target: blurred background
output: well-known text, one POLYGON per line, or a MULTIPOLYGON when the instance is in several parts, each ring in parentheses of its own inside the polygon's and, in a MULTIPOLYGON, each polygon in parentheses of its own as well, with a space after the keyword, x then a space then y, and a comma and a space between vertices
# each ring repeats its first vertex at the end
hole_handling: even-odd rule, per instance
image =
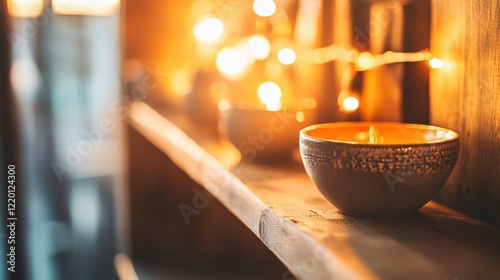
MULTIPOLYGON (((140 279, 293 279, 292 275, 264 245, 214 198, 202 212, 187 222, 179 211, 179 205, 191 202, 203 189, 192 181, 165 156, 127 124, 128 107, 132 102, 141 101, 172 112, 180 112, 202 127, 216 130, 220 101, 238 102, 247 100, 264 102, 270 111, 276 103, 306 98, 316 104, 317 122, 370 120, 444 124, 459 131, 467 127, 459 108, 451 115, 431 115, 430 70, 443 67, 439 59, 431 63, 431 1, 305 0, 197 0, 193 1, 139 0, 9 0, 1 2, 0 37, 0 166, 16 165, 17 279, 119 279, 119 267, 126 272, 132 262, 140 279), (273 98, 267 100, 258 92, 264 90, 273 98), (415 53, 411 56, 396 56, 396 52, 415 53), (391 63, 400 59, 414 63, 391 63)), ((453 207, 492 223, 498 223, 498 200, 485 207, 483 201, 498 198, 497 175, 490 175, 491 181, 481 183, 494 191, 479 196, 455 179, 439 199, 453 207)), ((499 159, 494 157, 480 162, 484 166, 499 159)), ((7 248, 3 238, 0 247, 3 253, 7 248)), ((0 279, 10 276, 2 269, 0 279)), ((2 169, 0 179, 5 181, 6 172, 2 169)))

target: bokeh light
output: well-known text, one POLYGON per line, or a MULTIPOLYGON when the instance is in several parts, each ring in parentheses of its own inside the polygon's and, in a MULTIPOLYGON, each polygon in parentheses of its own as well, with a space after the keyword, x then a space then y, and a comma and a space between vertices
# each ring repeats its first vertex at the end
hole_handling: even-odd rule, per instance
POLYGON ((261 60, 265 59, 269 56, 271 49, 270 43, 269 42, 266 37, 265 37, 261 35, 253 35, 248 39, 247 44, 247 48, 249 53, 254 59, 261 60))
POLYGON ((193 31, 194 36, 197 41, 202 43, 211 44, 217 43, 221 39, 224 32, 224 26, 221 20, 213 17, 209 17, 199 21, 195 25, 193 31))
POLYGON ((443 67, 444 64, 443 61, 437 58, 432 58, 429 62, 429 66, 434 69, 444 68, 443 67))
POLYGON ((278 53, 278 59, 281 63, 285 65, 289 65, 294 63, 296 59, 296 55, 295 53, 292 49, 288 48, 282 48, 278 53))
POLYGON ((271 111, 279 110, 281 108, 281 104, 280 100, 282 95, 281 89, 277 84, 273 82, 268 81, 263 83, 259 86, 257 91, 259 99, 265 104, 267 109, 271 111))
POLYGON ((305 115, 303 111, 298 111, 296 114, 296 118, 297 122, 301 123, 305 121, 305 115))
POLYGON ((274 1, 270 0, 255 0, 253 3, 253 9, 255 13, 259 16, 264 17, 268 17, 273 15, 276 11, 276 5, 274 1))
POLYGON ((226 48, 221 50, 217 56, 216 61, 216 65, 218 69, 226 78, 231 79, 238 79, 246 72, 248 64, 250 63, 249 59, 244 51, 238 48, 232 47, 234 48, 226 48))
POLYGON ((172 73, 172 75, 169 80, 169 85, 171 90, 176 94, 181 96, 186 95, 190 92, 192 88, 191 77, 191 73, 190 71, 185 69, 181 69, 176 71, 172 73))
POLYGON ((221 111, 225 111, 229 110, 231 106, 230 101, 226 99, 223 99, 218 102, 218 109, 221 111))
POLYGON ((360 54, 356 60, 356 67, 360 70, 367 70, 373 68, 375 65, 375 58, 373 54, 366 52, 364 52, 360 54))
POLYGON ((342 110, 346 112, 352 112, 358 109, 359 105, 360 104, 358 99, 356 97, 352 96, 345 98, 342 103, 342 110))

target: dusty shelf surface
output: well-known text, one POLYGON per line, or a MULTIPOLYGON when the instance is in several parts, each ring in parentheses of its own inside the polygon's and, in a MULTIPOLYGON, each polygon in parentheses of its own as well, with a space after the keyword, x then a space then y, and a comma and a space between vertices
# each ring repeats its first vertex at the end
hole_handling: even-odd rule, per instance
POLYGON ((395 219, 370 219, 353 217, 342 214, 322 196, 308 177, 299 161, 265 163, 241 162, 239 154, 230 144, 216 136, 215 131, 195 125, 182 116, 165 112, 161 109, 154 109, 144 103, 139 102, 130 105, 129 120, 133 128, 163 152, 194 180, 205 188, 255 234, 289 269, 299 279, 500 279, 500 229, 473 219, 433 202, 429 203, 413 216, 395 219))

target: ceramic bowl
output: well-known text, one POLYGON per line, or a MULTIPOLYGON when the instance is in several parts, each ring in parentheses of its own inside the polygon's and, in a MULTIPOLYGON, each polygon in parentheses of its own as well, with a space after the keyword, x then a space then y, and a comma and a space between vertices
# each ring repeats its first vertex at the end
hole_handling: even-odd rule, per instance
POLYGON ((343 123, 331 123, 308 126, 300 131, 300 152, 307 173, 324 196, 341 212, 355 216, 370 217, 395 217, 408 215, 416 211, 433 198, 447 180, 457 160, 459 152, 459 134, 448 129, 426 125, 394 123, 360 122, 343 123))
POLYGON ((268 110, 264 105, 257 102, 244 101, 219 104, 219 130, 223 137, 227 139, 238 149, 242 156, 242 161, 250 162, 253 161, 265 161, 289 158, 292 151, 299 146, 297 135, 301 129, 315 122, 315 112, 316 104, 314 100, 306 99, 308 100, 299 100, 292 103, 284 103, 280 109, 274 110, 268 110))

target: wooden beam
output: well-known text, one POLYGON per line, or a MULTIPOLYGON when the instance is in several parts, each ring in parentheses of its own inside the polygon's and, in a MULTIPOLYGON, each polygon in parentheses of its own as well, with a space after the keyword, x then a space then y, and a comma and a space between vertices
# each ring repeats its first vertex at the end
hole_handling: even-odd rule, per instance
POLYGON ((500 225, 500 52, 500 0, 484 1, 449 0, 432 0, 431 53, 444 60, 444 68, 432 70, 430 78, 431 116, 431 123, 457 130, 461 135, 461 150, 457 167, 439 196, 439 201, 451 207, 474 217, 493 224, 500 225))

